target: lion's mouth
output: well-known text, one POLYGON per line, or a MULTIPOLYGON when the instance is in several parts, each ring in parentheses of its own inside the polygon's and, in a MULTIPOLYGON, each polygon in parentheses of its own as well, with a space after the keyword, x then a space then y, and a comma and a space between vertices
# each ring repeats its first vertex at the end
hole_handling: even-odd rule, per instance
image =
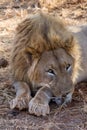
POLYGON ((51 97, 51 100, 57 104, 59 106, 63 104, 65 104, 66 106, 66 104, 71 102, 72 98, 72 93, 67 93, 69 94, 65 94, 59 97, 51 97))
POLYGON ((63 101, 63 98, 61 97, 51 97, 51 100, 57 104, 58 106, 62 105, 63 101))

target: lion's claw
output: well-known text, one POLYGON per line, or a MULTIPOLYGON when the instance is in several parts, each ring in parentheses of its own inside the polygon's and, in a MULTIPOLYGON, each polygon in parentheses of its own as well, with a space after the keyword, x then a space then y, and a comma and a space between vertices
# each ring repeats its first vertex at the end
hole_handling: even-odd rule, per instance
POLYGON ((47 103, 45 104, 46 103, 42 104, 44 103, 39 103, 38 100, 33 98, 29 103, 29 112, 30 114, 34 114, 38 116, 42 116, 40 115, 45 116, 47 115, 45 114, 49 114, 50 110, 49 105, 47 103))

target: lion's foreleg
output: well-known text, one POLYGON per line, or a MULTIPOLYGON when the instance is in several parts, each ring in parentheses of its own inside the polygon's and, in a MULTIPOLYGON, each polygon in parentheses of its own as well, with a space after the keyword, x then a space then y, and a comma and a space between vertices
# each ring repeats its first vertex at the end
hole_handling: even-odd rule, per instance
POLYGON ((39 90, 36 94, 34 98, 32 98, 32 99, 29 103, 29 113, 34 114, 38 116, 43 115, 44 117, 47 113, 48 115, 50 111, 49 104, 49 103, 51 99, 52 94, 50 88, 48 86, 44 86, 40 89, 39 90))
POLYGON ((16 96, 10 103, 10 107, 11 109, 18 108, 20 110, 27 108, 28 108, 28 104, 31 98, 31 94, 29 86, 24 82, 16 82, 12 85, 14 85, 16 92, 16 96))

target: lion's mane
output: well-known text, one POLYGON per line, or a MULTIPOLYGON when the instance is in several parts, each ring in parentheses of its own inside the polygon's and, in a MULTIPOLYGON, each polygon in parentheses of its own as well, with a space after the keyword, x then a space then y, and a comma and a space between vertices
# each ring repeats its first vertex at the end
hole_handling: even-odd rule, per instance
POLYGON ((29 80, 27 76, 27 72, 30 68, 30 78, 31 80, 31 76, 34 71, 35 67, 38 62, 38 60, 43 52, 60 48, 64 48, 68 54, 72 56, 74 59, 74 66, 72 79, 74 83, 78 75, 78 71, 80 68, 80 48, 77 41, 76 40, 69 31, 68 31, 63 22, 54 16, 49 15, 44 13, 38 13, 33 15, 32 15, 27 18, 22 22, 18 25, 15 37, 14 42, 12 53, 11 63, 12 69, 12 73, 14 77, 15 80, 26 81, 26 82, 29 80), (26 53, 29 59, 29 63, 28 64, 26 58, 27 60, 26 53), (31 61, 31 56, 33 57, 31 61))

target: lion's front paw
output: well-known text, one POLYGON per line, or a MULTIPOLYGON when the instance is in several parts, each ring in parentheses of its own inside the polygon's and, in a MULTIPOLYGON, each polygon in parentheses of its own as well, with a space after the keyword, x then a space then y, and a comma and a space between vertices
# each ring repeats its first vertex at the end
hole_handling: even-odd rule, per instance
POLYGON ((42 116, 40 115, 45 116, 47 115, 45 114, 49 114, 50 110, 48 103, 45 103, 41 102, 41 103, 37 100, 39 99, 33 98, 29 103, 29 112, 30 114, 34 114, 38 116, 42 116))
POLYGON ((12 101, 11 99, 10 106, 11 109, 18 108, 20 110, 22 110, 26 108, 28 108, 28 103, 30 99, 29 97, 18 97, 14 98, 12 101))

